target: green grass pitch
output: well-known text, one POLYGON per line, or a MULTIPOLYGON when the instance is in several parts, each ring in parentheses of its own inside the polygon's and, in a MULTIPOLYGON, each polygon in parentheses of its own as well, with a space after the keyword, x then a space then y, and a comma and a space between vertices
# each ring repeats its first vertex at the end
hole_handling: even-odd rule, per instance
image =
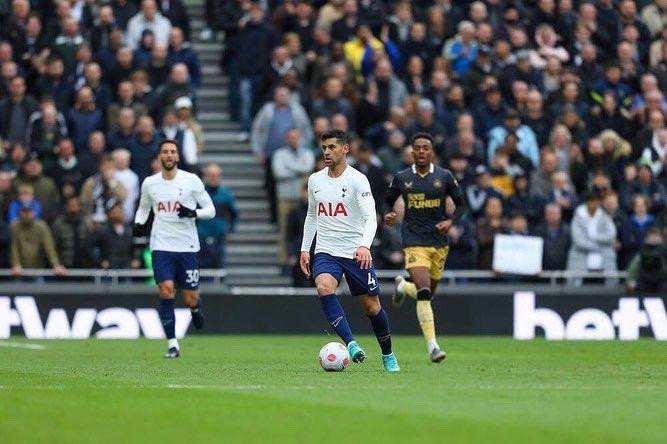
POLYGON ((0 343, 0 443, 94 443, 307 442, 375 442, 380 443, 485 442, 664 442, 667 425, 667 345, 650 339, 633 342, 520 342, 505 338, 448 338, 444 343, 449 354, 445 364, 435 365, 428 363, 421 337, 395 337, 394 344, 403 372, 390 375, 382 372, 377 345, 372 337, 359 337, 370 358, 362 365, 353 364, 343 373, 323 373, 316 360, 319 347, 334 338, 325 336, 198 336, 181 340, 182 356, 177 360, 165 360, 160 357, 165 350, 165 341, 39 341, 44 350, 17 348, 15 344, 35 344, 19 337, 0 343))

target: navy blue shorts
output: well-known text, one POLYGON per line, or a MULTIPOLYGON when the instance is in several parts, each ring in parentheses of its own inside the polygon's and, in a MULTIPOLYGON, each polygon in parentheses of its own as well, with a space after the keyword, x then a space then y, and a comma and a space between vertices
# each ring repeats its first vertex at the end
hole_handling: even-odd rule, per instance
POLYGON ((194 252, 179 252, 159 251, 157 250, 152 252, 152 263, 155 281, 159 283, 168 280, 173 280, 177 288, 189 290, 197 289, 199 286, 199 266, 198 253, 194 252))
POLYGON ((376 296, 379 294, 380 290, 379 284, 375 270, 373 266, 368 269, 361 269, 359 263, 354 259, 345 258, 333 256, 326 253, 315 253, 313 261, 313 277, 323 273, 328 273, 334 276, 339 282, 344 274, 353 297, 366 294, 376 296))

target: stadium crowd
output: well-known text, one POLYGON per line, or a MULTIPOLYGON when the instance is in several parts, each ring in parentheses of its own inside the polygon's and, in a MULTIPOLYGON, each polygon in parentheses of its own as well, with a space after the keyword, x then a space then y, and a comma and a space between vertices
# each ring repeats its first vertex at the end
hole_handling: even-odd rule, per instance
MULTIPOLYGON (((0 3, 0 268, 11 267, 17 277, 26 268, 52 268, 59 275, 69 268, 137 268, 150 266, 150 255, 146 254, 146 239, 133 239, 131 226, 142 180, 161 167, 156 158, 158 143, 165 138, 178 140, 180 147, 181 169, 192 170, 196 168, 198 154, 203 146, 203 129, 196 119, 197 89, 201 81, 201 69, 197 54, 190 45, 190 22, 182 0, 116 0, 97 2, 78 0, 15 0, 0 3)), ((200 223, 203 245, 216 247, 236 222, 236 206, 228 191, 220 186, 221 172, 217 164, 204 167, 205 186, 218 206, 220 218, 200 223)), ((206 255, 208 266, 219 267, 224 254, 218 247, 216 256, 206 255)))
MULTIPOLYGON (((667 223, 667 125, 667 2, 663 0, 497 0, 475 1, 428 0, 404 1, 354 0, 206 0, 208 28, 198 37, 206 40, 219 31, 226 35, 221 71, 229 77, 230 115, 242 125, 239 141, 248 141, 264 166, 272 216, 281 229, 281 259, 288 270, 296 262, 306 202, 302 177, 322 165, 317 136, 332 127, 352 134, 352 163, 369 177, 380 216, 384 211, 384 193, 393 174, 411 163, 409 136, 423 130, 433 134, 438 163, 452 170, 464 188, 469 212, 449 232, 453 247, 447 269, 491 268, 495 233, 533 234, 544 238, 544 269, 599 270, 625 269, 642 247, 647 231, 655 240, 667 223)), ((188 42, 192 38, 188 16, 181 0, 116 0, 95 3, 82 0, 16 0, 0 3, 0 252, 0 267, 12 266, 18 275, 22 268, 52 265, 59 274, 66 267, 146 267, 145 247, 132 240, 128 230, 141 180, 159 168, 154 151, 160 138, 173 137, 180 141, 182 168, 193 169, 203 144, 203 131, 196 119, 201 70, 197 55, 188 42)), ((220 184, 222 171, 212 164, 204 169, 204 178, 221 216, 201 228, 203 258, 214 259, 202 267, 223 265, 225 234, 234 229, 237 213, 233 198, 220 184)), ((402 267, 399 232, 380 224, 373 254, 378 268, 402 267)), ((300 273, 294 272, 295 284, 303 283, 300 273)))
MULTIPOLYGON (((665 123, 667 76, 667 2, 663 0, 489 0, 481 1, 423 0, 411 1, 347 0, 207 1, 209 26, 226 34, 227 44, 222 67, 229 76, 232 113, 244 129, 240 140, 250 139, 254 152, 265 165, 267 184, 273 202, 272 213, 282 230, 282 258, 288 267, 296 260, 305 205, 301 178, 320 163, 317 136, 330 127, 351 133, 353 164, 368 176, 381 214, 386 185, 394 173, 410 164, 409 136, 423 130, 435 136, 438 164, 451 169, 465 189, 469 213, 449 232, 453 249, 446 267, 450 269, 491 268, 495 233, 533 234, 544 238, 544 269, 624 270, 641 247, 647 230, 666 226, 667 130, 665 123)), ((375 259, 379 268, 401 267, 400 239, 395 231, 380 225, 375 259)))

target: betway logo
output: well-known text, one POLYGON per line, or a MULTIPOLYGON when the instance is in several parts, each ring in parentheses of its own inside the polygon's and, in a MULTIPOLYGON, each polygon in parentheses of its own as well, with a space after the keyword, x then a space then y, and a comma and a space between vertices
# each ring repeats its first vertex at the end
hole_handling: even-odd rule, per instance
POLYGON ((617 338, 623 340, 637 340, 640 335, 640 327, 651 327, 655 339, 662 340, 667 340, 667 315, 662 298, 642 298, 643 309, 640 308, 640 298, 625 297, 619 299, 618 308, 612 312, 611 316, 599 309, 593 308, 587 308, 576 311, 569 319, 565 320, 554 310, 547 308, 535 308, 535 292, 515 292, 514 297, 514 339, 534 339, 536 327, 543 328, 546 339, 553 340, 609 340, 617 338))
MULTIPOLYGON (((150 308, 139 308, 133 311, 126 308, 116 307, 107 308, 99 311, 92 308, 80 308, 75 310, 71 325, 65 310, 61 308, 54 308, 48 312, 45 325, 41 318, 34 298, 29 296, 0 297, 0 338, 10 338, 12 327, 22 327, 26 337, 32 339, 84 339, 89 338, 96 323, 101 329, 95 333, 95 338, 106 339, 132 339, 139 338, 142 333, 146 338, 155 339, 166 338, 156 309, 150 308)), ((191 317, 188 309, 176 309, 176 336, 181 339, 188 329, 191 317)))

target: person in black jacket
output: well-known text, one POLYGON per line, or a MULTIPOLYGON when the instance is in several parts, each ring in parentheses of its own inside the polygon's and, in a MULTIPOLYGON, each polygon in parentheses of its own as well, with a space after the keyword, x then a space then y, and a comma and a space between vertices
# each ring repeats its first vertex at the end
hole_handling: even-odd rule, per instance
POLYGON ((125 221, 123 207, 122 203, 115 201, 108 210, 108 218, 106 223, 101 227, 96 238, 96 245, 99 250, 99 266, 105 269, 117 269, 138 268, 141 264, 139 259, 141 252, 134 248, 133 240, 132 229, 125 221))
POLYGON ((26 96, 26 83, 24 78, 16 76, 10 81, 9 88, 9 97, 0 100, 0 138, 9 142, 20 141, 24 141, 26 133, 28 118, 38 107, 37 102, 30 96, 26 96))
POLYGON ((550 203, 545 206, 545 223, 541 225, 534 231, 534 235, 543 238, 543 270, 563 270, 566 268, 568 252, 571 244, 570 228, 562 222, 562 216, 560 206, 554 203, 550 203))
POLYGON ((381 213, 387 191, 386 174, 385 170, 380 166, 373 163, 372 158, 373 152, 371 146, 363 142, 359 147, 354 155, 355 161, 353 166, 367 177, 376 205, 376 211, 381 213))
POLYGON ((159 9, 163 16, 167 18, 171 23, 172 27, 177 27, 182 30, 186 41, 191 41, 190 32, 190 20, 186 8, 181 0, 159 0, 157 3, 159 9))

